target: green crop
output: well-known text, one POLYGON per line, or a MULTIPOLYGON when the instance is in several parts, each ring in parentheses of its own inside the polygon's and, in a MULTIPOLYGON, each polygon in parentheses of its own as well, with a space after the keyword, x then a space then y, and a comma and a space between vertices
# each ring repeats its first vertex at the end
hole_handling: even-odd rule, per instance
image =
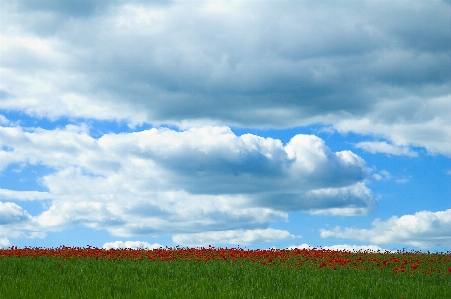
POLYGON ((63 247, 55 249, 28 248, 24 249, 12 248, 0 251, 0 298, 209 298, 392 298, 451 298, 451 254, 353 252, 321 250, 254 250, 203 248, 199 249, 169 248, 153 250, 106 250, 94 248, 73 248, 63 247))

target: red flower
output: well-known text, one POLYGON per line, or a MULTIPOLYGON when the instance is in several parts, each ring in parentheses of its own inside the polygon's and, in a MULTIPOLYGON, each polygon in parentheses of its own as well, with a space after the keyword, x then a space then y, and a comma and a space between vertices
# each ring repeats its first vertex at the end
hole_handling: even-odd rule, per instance
POLYGON ((416 269, 420 267, 418 264, 415 264, 411 266, 411 269, 415 270, 416 269))

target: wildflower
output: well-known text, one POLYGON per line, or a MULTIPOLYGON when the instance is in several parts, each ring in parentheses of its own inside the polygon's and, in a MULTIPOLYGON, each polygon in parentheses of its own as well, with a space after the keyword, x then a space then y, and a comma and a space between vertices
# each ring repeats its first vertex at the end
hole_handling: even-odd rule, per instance
POLYGON ((415 270, 416 269, 420 267, 418 264, 415 264, 411 266, 411 269, 415 270))

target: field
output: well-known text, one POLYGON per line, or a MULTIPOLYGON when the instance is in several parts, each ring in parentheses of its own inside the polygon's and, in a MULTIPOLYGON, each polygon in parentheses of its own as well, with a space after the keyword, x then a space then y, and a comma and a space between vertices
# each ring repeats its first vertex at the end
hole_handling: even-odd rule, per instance
POLYGON ((401 252, 353 252, 316 249, 310 250, 247 250, 240 248, 163 248, 152 250, 113 249, 107 250, 90 247, 84 248, 73 247, 45 248, 12 248, 0 249, 0 298, 210 298, 394 298, 451 298, 451 252, 443 253, 401 252))

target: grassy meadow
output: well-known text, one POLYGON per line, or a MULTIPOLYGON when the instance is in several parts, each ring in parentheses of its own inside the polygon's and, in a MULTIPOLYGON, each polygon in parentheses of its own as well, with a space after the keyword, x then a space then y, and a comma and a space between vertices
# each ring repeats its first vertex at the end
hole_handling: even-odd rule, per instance
POLYGON ((451 298, 451 253, 433 254, 414 252, 382 253, 317 250, 254 250, 214 248, 164 248, 153 250, 78 248, 61 247, 54 249, 32 248, 12 248, 0 250, 0 298, 210 298, 399 298, 451 298))

